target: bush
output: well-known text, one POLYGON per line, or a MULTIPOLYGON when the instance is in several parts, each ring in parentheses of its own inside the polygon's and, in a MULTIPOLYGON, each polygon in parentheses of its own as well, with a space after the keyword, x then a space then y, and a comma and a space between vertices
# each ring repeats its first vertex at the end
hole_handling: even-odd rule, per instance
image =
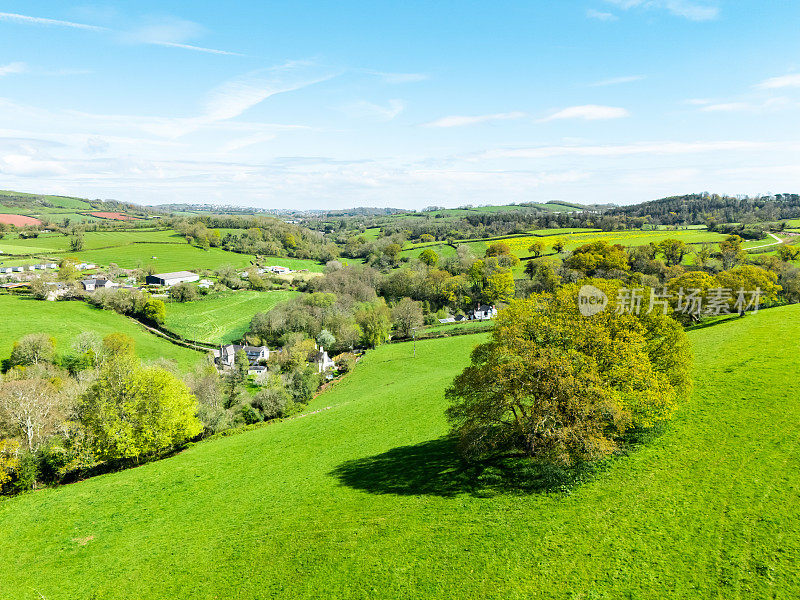
POLYGON ((263 421, 261 414, 255 408, 249 404, 244 404, 239 407, 239 414, 244 422, 245 424, 249 425, 263 421))
POLYGON ((338 355, 334 357, 334 361, 336 365, 337 370, 343 373, 347 373, 351 371, 354 367, 356 363, 357 359, 356 355, 352 353, 347 352, 338 355))
POLYGON ((287 391, 281 387, 269 387, 258 392, 253 400, 253 406, 259 409, 262 415, 264 420, 268 420, 283 417, 287 414, 289 405, 291 400, 287 391))
POLYGON ((198 298, 199 294, 197 287, 190 283, 185 282, 172 286, 169 290, 168 294, 171 299, 178 302, 187 302, 195 300, 198 298))

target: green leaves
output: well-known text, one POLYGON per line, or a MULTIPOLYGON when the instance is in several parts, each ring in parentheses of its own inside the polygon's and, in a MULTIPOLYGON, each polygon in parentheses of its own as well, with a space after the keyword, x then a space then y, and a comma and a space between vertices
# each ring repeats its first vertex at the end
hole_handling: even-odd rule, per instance
MULTIPOLYGON (((476 457, 495 452, 523 452, 529 456, 561 464, 599 458, 615 451, 618 437, 632 426, 648 427, 669 418, 678 402, 690 391, 688 342, 679 323, 657 311, 643 316, 606 311, 591 317, 580 316, 576 301, 579 284, 569 284, 553 294, 543 294, 512 302, 497 318, 491 341, 474 350, 471 364, 454 381, 447 394, 452 404, 446 413, 466 455, 476 457)), ((618 282, 590 280, 611 298, 617 297, 620 286, 618 282)))
POLYGON ((196 417, 197 407, 196 400, 184 383, 166 370, 155 367, 143 367, 133 355, 123 355, 113 359, 104 367, 98 380, 83 397, 82 420, 91 434, 97 455, 104 460, 115 459, 137 459, 141 457, 152 456, 185 442, 201 432, 203 427, 196 417))

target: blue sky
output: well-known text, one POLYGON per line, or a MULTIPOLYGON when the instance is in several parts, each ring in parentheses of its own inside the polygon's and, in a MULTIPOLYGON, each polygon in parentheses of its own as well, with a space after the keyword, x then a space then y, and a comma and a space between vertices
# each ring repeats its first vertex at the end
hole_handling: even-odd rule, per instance
POLYGON ((337 1, 311 2, 132 2, 71 5, 67 2, 0 1, 0 188, 116 199, 144 203, 187 202, 231 203, 264 207, 337 208, 352 206, 422 207, 552 200, 629 203, 699 190, 742 195, 800 190, 800 2, 771 0, 624 0, 372 2, 337 1))

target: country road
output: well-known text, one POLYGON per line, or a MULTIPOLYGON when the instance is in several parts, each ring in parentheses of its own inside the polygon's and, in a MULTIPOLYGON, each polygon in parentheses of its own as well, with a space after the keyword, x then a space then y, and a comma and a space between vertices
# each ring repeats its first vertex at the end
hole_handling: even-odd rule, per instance
POLYGON ((771 246, 777 245, 783 243, 783 240, 782 240, 772 233, 767 234, 772 237, 775 241, 770 243, 752 247, 746 248, 747 251, 771 246))

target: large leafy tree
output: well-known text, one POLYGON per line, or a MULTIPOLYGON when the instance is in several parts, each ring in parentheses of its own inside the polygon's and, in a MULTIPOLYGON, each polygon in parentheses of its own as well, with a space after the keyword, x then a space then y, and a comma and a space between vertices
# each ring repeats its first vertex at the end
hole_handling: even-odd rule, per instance
POLYGON ((390 339, 391 325, 392 327, 391 312, 382 297, 376 301, 371 303, 365 303, 362 307, 356 314, 356 320, 362 332, 362 340, 364 344, 370 347, 375 347, 390 339))
POLYGON ((163 325, 166 317, 166 310, 164 302, 162 300, 155 298, 150 298, 145 302, 143 310, 143 315, 145 319, 156 325, 163 325))
POLYGON ((719 243, 720 256, 724 270, 728 270, 737 264, 743 262, 746 258, 746 252, 742 249, 743 239, 737 235, 730 235, 723 241, 719 243))
POLYGON ((391 312, 395 327, 400 335, 404 337, 410 337, 413 330, 423 324, 423 313, 421 303, 407 298, 403 298, 392 308, 391 312))
POLYGON ((624 248, 617 244, 613 245, 604 240, 599 240, 594 242, 580 246, 573 251, 572 255, 565 259, 564 263, 567 267, 581 272, 588 276, 593 276, 603 272, 618 270, 629 271, 629 258, 624 248))
POLYGON ((508 302, 514 297, 515 291, 515 284, 512 272, 508 269, 504 269, 493 273, 487 277, 485 287, 483 291, 485 299, 492 304, 498 302, 508 302))
POLYGON ((51 363, 55 358, 55 339, 51 336, 45 333, 32 333, 25 336, 14 343, 10 359, 10 365, 15 366, 38 365, 42 363, 51 363))
POLYGON ((778 278, 775 273, 754 265, 739 265, 716 275, 720 287, 730 289, 732 293, 731 307, 735 305, 740 290, 748 294, 747 300, 750 301, 750 293, 759 292, 759 304, 768 306, 776 301, 783 288, 776 283, 778 278))
POLYGON ((664 257, 667 266, 671 266, 680 264, 690 248, 682 240, 674 239, 664 239, 658 245, 658 249, 664 257))
POLYGON ((197 401, 185 384, 170 372, 157 367, 143 367, 133 355, 123 355, 108 362, 103 368, 99 378, 85 394, 81 410, 82 420, 91 434, 96 455, 102 459, 138 459, 155 455, 184 442, 199 434, 203 428, 197 417, 197 401))
MULTIPOLYGON (((563 464, 602 457, 616 451, 619 436, 630 427, 648 427, 667 419, 691 387, 689 374, 690 350, 682 327, 664 312, 618 313, 613 306, 590 318, 580 315, 576 301, 580 285, 572 284, 560 288, 555 294, 541 294, 513 302, 499 314, 490 341, 474 349, 471 364, 455 380, 446 393, 452 404, 446 414, 466 456, 478 457, 497 452, 520 452, 532 458, 563 464)), ((610 299, 617 298, 621 286, 616 282, 591 279, 590 283, 601 289, 610 299)))

